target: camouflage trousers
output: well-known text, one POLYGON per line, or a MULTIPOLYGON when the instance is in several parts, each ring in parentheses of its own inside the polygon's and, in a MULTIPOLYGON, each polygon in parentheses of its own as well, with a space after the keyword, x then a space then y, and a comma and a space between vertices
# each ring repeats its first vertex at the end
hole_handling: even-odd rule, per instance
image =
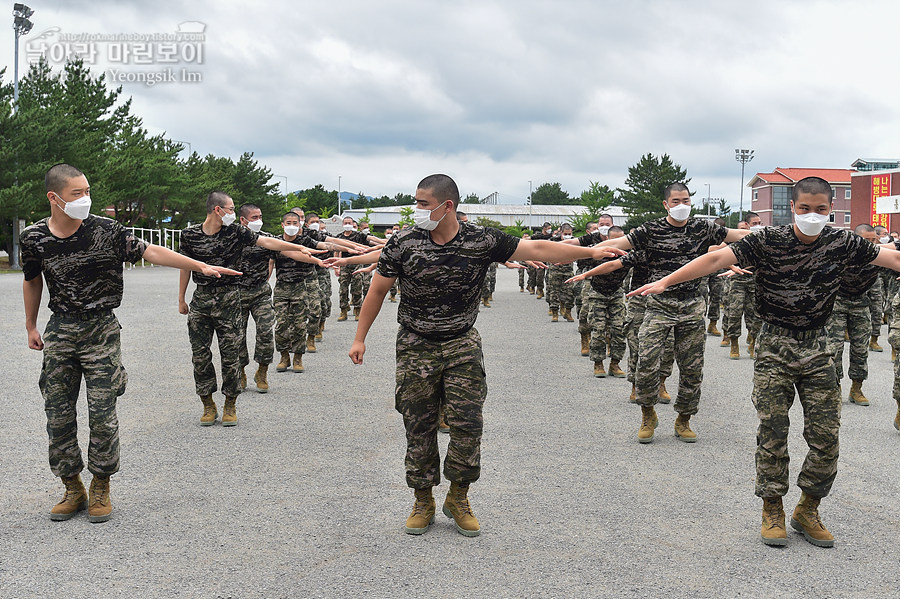
MULTIPOLYGON (((889 332, 888 341, 892 348, 900 353, 900 296, 895 296, 892 301, 891 320, 889 324, 889 332)), ((894 372, 893 395, 894 400, 900 405, 900 359, 894 361, 894 372)))
POLYGON ((871 322, 871 332, 872 336, 879 336, 881 331, 884 299, 883 286, 883 282, 879 276, 870 288, 866 294, 869 300, 869 307, 871 322))
POLYGON ((525 286, 525 274, 526 270, 524 268, 522 269, 518 269, 518 282, 520 289, 524 288, 525 286))
POLYGON ((39 385, 45 404, 49 442, 49 464, 54 475, 60 477, 74 476, 84 469, 81 451, 78 443, 76 405, 83 375, 85 381, 90 432, 88 450, 88 470, 96 475, 109 476, 119 471, 119 439, 116 406, 117 397, 124 393, 127 381, 127 374, 121 362, 120 339, 120 325, 111 310, 74 315, 52 314, 43 334, 44 348, 39 385))
POLYGON ((596 293, 585 293, 583 311, 587 313, 591 330, 590 345, 590 359, 595 362, 606 360, 608 348, 611 360, 618 362, 624 358, 626 346, 624 323, 625 319, 625 298, 620 292, 609 296, 596 293), (609 338, 609 347, 606 346, 609 338))
POLYGON ((890 323, 893 316, 893 309, 894 303, 893 301, 897 294, 899 284, 897 280, 898 273, 892 270, 885 269, 881 276, 882 286, 883 307, 884 313, 890 323))
POLYGON ((407 450, 405 462, 407 484, 412 488, 426 488, 440 485, 440 459, 437 437, 439 408, 444 400, 446 421, 450 428, 450 438, 443 473, 448 480, 458 482, 474 482, 480 477, 480 451, 483 423, 482 410, 487 391, 480 334, 473 328, 459 337, 445 341, 432 341, 402 327, 398 331, 396 342, 396 381, 395 408, 402 414, 407 437, 407 450))
POLYGON ((275 331, 275 347, 278 352, 288 352, 296 354, 304 354, 306 350, 306 340, 308 335, 318 334, 320 319, 320 295, 317 276, 310 276, 301 281, 289 283, 277 281, 274 289, 273 300, 276 320, 275 331))
POLYGON ((539 289, 543 291, 544 287, 546 269, 534 268, 529 267, 529 285, 536 291, 539 289))
POLYGON ((256 332, 255 339, 254 361, 259 364, 270 364, 273 358, 274 348, 274 333, 275 316, 272 301, 272 290, 268 283, 264 283, 256 287, 248 289, 240 288, 241 298, 242 338, 240 344, 240 356, 239 363, 242 368, 250 363, 247 341, 247 329, 250 316, 254 319, 256 332))
MULTIPOLYGON (((639 353, 639 331, 644 319, 647 296, 635 296, 627 299, 625 324, 626 338, 629 350, 627 380, 635 384, 635 375, 639 353)), ((666 338, 661 360, 659 376, 665 378, 671 377, 673 371, 674 357, 674 335, 671 331, 666 338)))
POLYGON ((360 267, 357 265, 346 265, 341 268, 338 278, 339 288, 339 306, 342 311, 347 310, 352 306, 358 309, 361 305, 362 299, 362 281, 360 277, 353 274, 360 267))
POLYGON ((733 281, 731 285, 728 300, 725 305, 725 318, 723 322, 724 335, 729 337, 740 338, 742 327, 741 319, 743 319, 748 331, 748 335, 756 336, 761 325, 761 321, 756 311, 755 302, 755 286, 742 281, 740 282, 733 281))
POLYGON ((574 293, 573 286, 564 282, 573 276, 573 270, 571 264, 563 266, 553 266, 548 270, 547 281, 547 300, 550 308, 566 308, 571 309, 574 305, 574 293))
POLYGON ((636 403, 646 407, 657 404, 662 359, 668 334, 674 334, 674 355, 679 368, 679 387, 673 409, 680 414, 691 416, 698 412, 700 397, 705 344, 705 303, 699 295, 684 299, 677 297, 674 293, 648 296, 644 319, 639 332, 639 353, 636 374, 636 403))
POLYGON ((843 377, 843 365, 842 361, 845 341, 845 333, 849 334, 850 341, 848 377, 853 381, 866 379, 868 374, 867 363, 868 352, 871 329, 871 320, 870 303, 865 294, 855 298, 839 295, 836 299, 832 313, 827 324, 828 340, 828 350, 834 362, 836 377, 839 382, 843 377))
POLYGON ((719 320, 720 316, 720 306, 722 303, 724 292, 725 282, 723 278, 717 275, 724 271, 720 271, 708 275, 706 283, 708 288, 708 299, 707 318, 711 320, 719 320))
POLYGON ((218 389, 215 369, 213 365, 211 347, 213 335, 217 338, 221 361, 222 379, 222 392, 227 397, 237 397, 240 392, 239 382, 240 368, 240 345, 243 338, 241 311, 241 296, 239 288, 235 284, 221 287, 198 286, 195 290, 191 301, 187 322, 192 352, 193 370, 196 392, 199 396, 211 395, 218 389))
POLYGON ((481 297, 485 299, 489 298, 493 293, 496 287, 497 265, 496 263, 492 263, 487 270, 482 288, 481 297))
POLYGON ((365 272, 355 276, 360 277, 361 285, 361 297, 360 304, 367 294, 371 283, 372 277, 372 272, 365 272))
POLYGON ((317 274, 321 300, 320 303, 320 323, 325 321, 332 314, 332 292, 331 269, 319 269, 317 274))
POLYGON ((825 497, 829 492, 837 472, 841 402, 840 391, 828 346, 828 336, 824 329, 798 333, 766 324, 758 334, 752 396, 759 420, 756 456, 757 476, 755 494, 760 497, 784 496, 788 489, 788 453, 789 411, 793 403, 796 389, 803 409, 803 435, 809 447, 797 481, 799 487, 813 497, 825 497))

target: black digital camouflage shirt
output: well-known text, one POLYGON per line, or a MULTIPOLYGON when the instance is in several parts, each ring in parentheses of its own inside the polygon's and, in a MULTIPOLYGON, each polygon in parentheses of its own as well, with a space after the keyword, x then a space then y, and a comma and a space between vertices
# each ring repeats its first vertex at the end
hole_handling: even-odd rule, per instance
POLYGON ((59 238, 52 234, 48 225, 48 219, 44 219, 26 228, 20 235, 23 274, 27 282, 43 274, 49 291, 49 309, 55 313, 77 313, 86 311, 112 309, 120 305, 123 292, 123 262, 139 262, 147 246, 145 242, 137 238, 120 224, 108 218, 89 215, 72 236, 59 238))
POLYGON ((622 262, 623 266, 623 270, 632 269, 629 291, 633 291, 652 281, 650 277, 651 272, 647 260, 647 253, 643 250, 631 250, 626 255, 619 258, 622 262))
POLYGON ((758 313, 764 321, 777 326, 794 330, 808 330, 824 327, 831 314, 842 276, 852 270, 859 270, 877 257, 879 248, 851 232, 826 226, 815 242, 807 245, 798 239, 791 224, 763 229, 747 236, 730 246, 742 268, 754 267, 756 286, 755 300, 758 313))
MULTIPOLYGON (((312 276, 317 276, 317 272, 314 264, 305 262, 300 262, 279 253, 275 258, 276 278, 278 282, 291 283, 295 283, 303 281, 312 276)), ((285 241, 314 249, 316 248, 317 242, 304 233, 289 241, 282 238, 285 241)))
MULTIPOLYGON (((278 252, 253 244, 255 245, 243 247, 237 270, 243 273, 237 280, 237 284, 246 289, 254 288, 267 282, 269 277, 269 262, 277 256, 278 252)), ((258 236, 274 238, 274 236, 264 231, 260 231, 258 236)))
MULTIPOLYGON (((626 237, 634 249, 646 251, 647 261, 650 271, 651 282, 656 281, 684 266, 692 260, 707 253, 710 246, 722 243, 727 235, 727 229, 710 221, 690 217, 683 227, 672 226, 665 217, 659 219, 647 222, 631 231, 626 237)), ((695 279, 669 287, 666 292, 695 292, 699 290, 700 280, 695 279)))
POLYGON ((519 239, 493 228, 485 228, 468 223, 460 223, 459 233, 445 245, 439 245, 432 240, 429 232, 417 227, 402 231, 392 236, 385 245, 377 265, 377 273, 388 278, 399 278, 401 299, 398 311, 398 321, 400 325, 429 339, 444 340, 455 338, 467 332, 475 324, 482 288, 487 270, 492 262, 507 262, 518 246, 519 239))
MULTIPOLYGON (((306 227, 301 232, 317 242, 325 242, 328 235, 326 231, 322 230, 313 230, 306 227)), ((335 252, 329 251, 322 253, 316 254, 316 257, 324 261, 324 260, 333 256, 335 252)), ((317 274, 319 274, 324 270, 328 270, 328 268, 319 267, 318 265, 314 265, 314 269, 317 274)))
MULTIPOLYGON (((215 235, 207 235, 202 229, 202 223, 185 228, 182 232, 180 239, 180 253, 211 265, 237 270, 244 248, 256 244, 259 234, 252 231, 248 228, 236 223, 223 227, 215 235)), ((197 286, 218 287, 237 284, 236 277, 224 275, 218 278, 193 271, 193 280, 197 286)))

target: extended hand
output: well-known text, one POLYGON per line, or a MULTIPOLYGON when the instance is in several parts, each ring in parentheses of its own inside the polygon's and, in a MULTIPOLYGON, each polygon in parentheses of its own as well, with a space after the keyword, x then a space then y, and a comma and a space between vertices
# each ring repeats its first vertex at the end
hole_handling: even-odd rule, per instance
POLYGON ((644 296, 652 294, 659 294, 665 291, 668 286, 660 280, 655 282, 649 283, 627 294, 627 297, 632 297, 638 295, 644 296))
POLYGON ((179 313, 185 315, 189 314, 189 308, 188 304, 184 301, 183 300, 179 300, 179 313))
POLYGON ((35 350, 42 350, 44 346, 40 333, 36 328, 28 332, 28 348, 35 350))
POLYGON ((219 266, 215 266, 204 264, 200 271, 204 275, 218 278, 222 275, 242 275, 242 272, 237 271, 219 266))
POLYGON ((366 350, 365 343, 356 341, 354 341, 349 352, 349 356, 354 364, 363 364, 363 356, 366 350))
POLYGON ((611 258, 625 255, 627 252, 615 247, 609 246, 594 246, 591 248, 592 252, 592 258, 596 260, 601 260, 607 258, 611 258))
POLYGON ((586 278, 583 274, 578 274, 566 280, 565 283, 572 283, 582 281, 586 278))

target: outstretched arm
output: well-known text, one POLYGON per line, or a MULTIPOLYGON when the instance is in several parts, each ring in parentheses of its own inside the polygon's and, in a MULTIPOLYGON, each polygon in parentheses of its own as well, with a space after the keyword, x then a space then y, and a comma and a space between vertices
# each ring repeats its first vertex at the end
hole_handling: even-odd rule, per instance
POLYGON ((205 263, 190 258, 161 246, 151 244, 147 246, 143 254, 143 259, 157 265, 189 270, 199 272, 205 275, 218 278, 222 275, 240 275, 240 272, 220 266, 212 266, 205 263))
POLYGON ((727 229, 727 234, 724 241, 727 243, 731 243, 743 239, 747 235, 753 233, 749 230, 745 229, 731 229, 727 229))
POLYGON ((565 281, 567 283, 581 281, 589 277, 607 274, 616 271, 623 267, 621 260, 613 260, 604 263, 583 273, 576 275, 565 281))
POLYGON ((329 258, 324 261, 325 266, 330 267, 338 266, 339 267, 355 264, 373 264, 378 262, 381 252, 377 251, 344 258, 329 258))
POLYGON ((649 283, 629 293, 628 297, 636 295, 658 294, 663 292, 669 287, 673 285, 698 278, 712 273, 722 268, 728 267, 736 262, 736 258, 731 248, 727 247, 701 256, 656 282, 649 283))
POLYGON ((563 263, 585 258, 601 259, 621 255, 625 252, 615 248, 597 246, 587 247, 575 246, 567 244, 542 240, 521 240, 518 244, 517 249, 509 259, 511 261, 520 261, 537 260, 546 262, 563 263))
POLYGON ((877 256, 871 263, 875 265, 891 269, 895 271, 900 271, 900 252, 888 247, 880 246, 881 248, 877 256))
POLYGON ((360 310, 359 321, 355 337, 348 356, 356 364, 362 364, 365 351, 365 339, 370 328, 381 309, 385 297, 396 279, 384 277, 377 272, 373 276, 368 293, 366 295, 360 310))

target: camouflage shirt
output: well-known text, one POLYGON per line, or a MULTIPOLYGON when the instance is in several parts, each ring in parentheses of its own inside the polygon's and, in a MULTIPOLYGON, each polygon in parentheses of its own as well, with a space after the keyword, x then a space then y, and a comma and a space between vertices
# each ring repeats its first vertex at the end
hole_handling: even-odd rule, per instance
POLYGON ((493 262, 506 262, 516 250, 519 239, 493 228, 485 228, 469 223, 460 223, 459 234, 442 246, 432 240, 429 232, 417 227, 402 231, 391 238, 384 247, 377 265, 377 272, 386 278, 399 278, 401 299, 398 311, 398 321, 400 325, 426 338, 444 340, 455 338, 467 332, 475 324, 483 284, 489 265, 493 262))
POLYGON ((627 254, 618 259, 622 261, 623 269, 631 268, 632 274, 629 291, 633 291, 652 281, 650 277, 650 270, 647 261, 647 256, 645 250, 632 250, 627 254))
POLYGON ((52 234, 48 225, 48 219, 44 219, 26 228, 20 235, 23 274, 27 282, 43 274, 49 291, 49 309, 55 313, 77 313, 86 311, 112 309, 120 305, 123 292, 123 262, 139 262, 147 246, 145 242, 138 239, 120 224, 108 218, 89 215, 72 236, 59 238, 52 234))
POLYGON ((628 276, 631 266, 626 264, 625 258, 626 256, 620 257, 610 257, 597 262, 598 265, 615 260, 621 260, 623 267, 605 275, 593 276, 588 279, 593 290, 601 295, 608 296, 621 294, 624 280, 628 276))
MULTIPOLYGON (((211 265, 226 267, 237 271, 244 247, 255 245, 260 235, 237 223, 227 226, 223 226, 215 235, 207 235, 202 228, 202 223, 186 227, 181 233, 180 246, 180 252, 189 257, 211 265)), ((195 271, 192 277, 197 286, 219 287, 236 284, 236 277, 229 276, 215 277, 207 276, 195 271)))
MULTIPOLYGON (((707 253, 710 246, 722 243, 727 235, 727 229, 710 221, 690 217, 685 226, 679 227, 670 225, 665 217, 647 222, 631 231, 626 237, 635 250, 646 250, 651 282, 656 281, 684 266, 692 260, 707 253)), ((700 279, 693 279, 668 288, 666 292, 695 292, 699 290, 700 279)))
POLYGON ((731 245, 740 267, 754 267, 756 284, 755 300, 758 313, 765 322, 793 330, 808 330, 824 327, 831 313, 840 284, 840 278, 852 269, 857 270, 867 265, 878 256, 879 248, 851 232, 826 226, 815 242, 808 244, 801 242, 795 235, 792 224, 766 228, 762 231, 749 235, 731 245))
MULTIPOLYGON (((303 230, 303 234, 309 237, 316 242, 325 242, 328 235, 326 231, 322 230, 315 231, 306 227, 303 230)), ((324 260, 333 256, 335 252, 329 251, 324 253, 316 254, 317 259, 324 260)), ((327 268, 319 267, 318 265, 314 265, 314 269, 316 273, 320 273, 324 270, 328 270, 327 268)))
MULTIPOLYGON (((300 282, 312 276, 317 276, 317 272, 314 264, 305 262, 299 262, 280 253, 275 256, 276 282, 293 283, 300 282)), ((289 241, 282 239, 291 243, 315 249, 317 242, 304 233, 289 241)))
MULTIPOLYGON (((269 278, 269 262, 277 256, 278 252, 253 244, 255 245, 243 247, 237 270, 243 273, 237 280, 238 285, 247 289, 254 288, 267 282, 269 278)), ((260 230, 259 235, 265 237, 273 237, 275 236, 260 230)))

